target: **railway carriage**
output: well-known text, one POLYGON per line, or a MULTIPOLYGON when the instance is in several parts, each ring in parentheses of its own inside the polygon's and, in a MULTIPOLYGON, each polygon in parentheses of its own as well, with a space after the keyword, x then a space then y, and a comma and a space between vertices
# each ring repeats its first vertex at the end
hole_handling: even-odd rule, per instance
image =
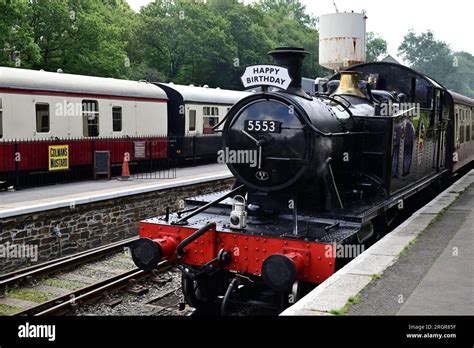
POLYGON ((169 130, 168 135, 177 138, 170 144, 168 157, 189 158, 212 158, 216 156, 216 152, 220 148, 221 140, 220 134, 214 129, 225 117, 232 105, 249 94, 247 92, 199 87, 174 84, 157 83, 157 85, 165 91, 168 97, 168 118, 169 130))
POLYGON ((130 81, 124 80, 0 67, 0 183, 5 187, 14 184, 18 187, 30 184, 41 176, 41 183, 62 181, 63 177, 78 179, 91 176, 95 151, 110 151, 110 164, 117 174, 125 156, 135 170, 151 170, 160 167, 160 163, 167 160, 193 159, 193 161, 215 159, 221 143, 220 135, 214 132, 213 127, 224 118, 228 110, 234 103, 248 94, 244 92, 179 85, 130 81), (64 170, 52 172, 48 164, 48 149, 53 145, 68 147, 68 164, 64 170), (136 152, 137 143, 143 149, 136 152))
POLYGON ((470 163, 473 159, 472 155, 474 152, 474 135, 473 131, 474 125, 474 100, 454 92, 448 91, 452 99, 452 103, 453 107, 451 111, 451 118, 454 131, 453 137, 451 145, 454 150, 453 153, 453 171, 457 171, 470 163))
POLYGON ((2 108, 2 140, 23 139, 49 139, 53 137, 64 138, 70 137, 81 138, 93 137, 98 138, 145 135, 165 135, 167 131, 167 95, 162 89, 151 83, 48 72, 9 68, 0 68, 0 97, 2 108))

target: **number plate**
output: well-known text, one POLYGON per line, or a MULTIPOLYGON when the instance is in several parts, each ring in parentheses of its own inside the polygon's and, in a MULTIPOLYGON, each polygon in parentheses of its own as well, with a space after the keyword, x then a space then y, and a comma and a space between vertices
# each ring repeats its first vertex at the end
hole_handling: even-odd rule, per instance
POLYGON ((268 120, 245 120, 245 130, 251 132, 277 133, 281 133, 281 125, 282 123, 278 121, 268 120))

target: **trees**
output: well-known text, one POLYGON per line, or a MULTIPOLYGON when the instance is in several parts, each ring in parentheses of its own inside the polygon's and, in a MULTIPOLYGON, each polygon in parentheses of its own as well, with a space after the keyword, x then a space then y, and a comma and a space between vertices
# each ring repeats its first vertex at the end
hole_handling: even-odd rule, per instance
POLYGON ((444 82, 447 87, 457 92, 470 97, 474 99, 474 56, 469 53, 465 52, 455 52, 453 60, 453 72, 447 76, 444 82))
POLYGON ((49 70, 54 71, 60 69, 69 73, 116 77, 127 77, 127 39, 130 39, 129 30, 136 15, 129 7, 125 0, 109 0, 105 1, 95 0, 82 1, 78 0, 57 1, 53 0, 17 0, 0 2, 0 12, 6 20, 0 22, 0 39, 4 45, 3 53, 0 58, 0 65, 49 70))
POLYGON ((0 12, 2 19, 0 22, 0 66, 23 67, 31 68, 40 59, 40 48, 34 41, 32 30, 27 20, 31 15, 31 9, 29 8, 27 0, 19 0, 17 1, 0 1, 0 12))
POLYGON ((446 87, 455 91, 469 96, 474 97, 473 89, 474 85, 474 58, 471 54, 464 52, 453 52, 447 43, 435 39, 434 34, 430 31, 418 35, 410 30, 402 42, 399 48, 399 52, 410 65, 414 69, 424 73, 435 79, 446 87))
POLYGON ((305 47, 311 54, 305 62, 303 72, 304 76, 315 77, 325 73, 318 63, 318 31, 313 27, 314 19, 307 15, 303 5, 298 1, 272 1, 262 0, 254 4, 246 5, 236 0, 211 0, 204 3, 200 1, 158 0, 142 9, 140 16, 140 23, 135 37, 139 48, 137 52, 138 59, 141 63, 138 69, 132 68, 135 74, 140 74, 178 83, 206 84, 212 87, 233 88, 241 88, 240 77, 246 65, 269 62, 267 52, 276 47, 285 45, 305 47))
POLYGON ((430 31, 416 35, 413 31, 409 31, 399 47, 399 52, 411 65, 411 67, 433 77, 441 80, 445 80, 447 75, 451 74, 453 71, 453 56, 452 52, 447 44, 443 42, 435 40, 433 33, 430 31))
POLYGON ((227 83, 228 69, 233 66, 233 60, 237 55, 235 46, 229 33, 231 29, 228 21, 221 16, 216 16, 210 7, 201 2, 177 1, 155 1, 143 9, 140 14, 141 20, 135 39, 140 47, 139 58, 143 62, 142 69, 149 69, 160 72, 161 79, 180 83, 207 84, 221 87, 227 83))
POLYGON ((366 62, 374 62, 380 60, 382 56, 387 54, 387 42, 382 38, 376 34, 372 32, 367 32, 366 37, 366 62))
POLYGON ((315 27, 316 19, 309 15, 299 0, 289 1, 260 0, 250 3, 234 0, 157 0, 149 4, 138 13, 132 11, 125 0, 18 0, 0 2, 0 9, 6 20, 0 22, 0 39, 5 44, 0 59, 0 65, 56 71, 60 69, 66 73, 122 78, 143 79, 209 86, 236 89, 241 88, 240 77, 246 65, 271 62, 267 52, 278 46, 293 46, 304 47, 310 54, 305 61, 302 75, 312 78, 330 73, 318 65, 318 32, 315 27))
MULTIPOLYGON (((237 89, 241 87, 240 76, 247 65, 270 62, 267 52, 278 46, 294 46, 303 47, 311 53, 304 61, 303 76, 312 78, 332 73, 318 65, 319 49, 315 18, 307 14, 304 5, 298 0, 259 0, 248 3, 236 0, 157 0, 149 4, 138 13, 131 10, 126 0, 12 0, 0 2, 0 65, 54 71, 61 69, 66 73, 158 81, 173 81, 178 83, 237 89)), ((430 31, 419 35, 411 31, 406 36, 399 49, 400 53, 413 68, 431 76, 447 86, 461 93, 473 96, 474 82, 473 71, 474 59, 471 54, 464 52, 452 52, 446 43, 436 40, 430 31)), ((371 62, 381 58, 387 51, 387 41, 370 31, 367 35, 367 61, 371 62)))

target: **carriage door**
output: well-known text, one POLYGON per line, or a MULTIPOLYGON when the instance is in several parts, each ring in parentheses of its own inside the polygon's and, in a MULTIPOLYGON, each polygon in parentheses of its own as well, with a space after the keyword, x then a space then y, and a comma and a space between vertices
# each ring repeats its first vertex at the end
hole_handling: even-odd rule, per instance
POLYGON ((445 115, 445 91, 437 88, 435 90, 435 98, 434 105, 433 120, 431 126, 432 126, 435 144, 433 155, 433 168, 438 170, 445 166, 445 160, 446 138, 446 128, 447 124, 448 114, 445 115))

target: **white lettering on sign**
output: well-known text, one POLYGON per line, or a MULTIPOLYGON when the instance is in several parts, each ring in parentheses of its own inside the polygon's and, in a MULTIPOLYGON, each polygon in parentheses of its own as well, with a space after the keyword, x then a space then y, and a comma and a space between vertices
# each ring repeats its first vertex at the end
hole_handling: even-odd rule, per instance
POLYGON ((273 65, 255 65, 251 66, 247 66, 245 71, 241 78, 243 84, 245 88, 257 86, 271 86, 280 88, 286 90, 289 86, 292 80, 290 76, 287 68, 279 66, 273 65))

